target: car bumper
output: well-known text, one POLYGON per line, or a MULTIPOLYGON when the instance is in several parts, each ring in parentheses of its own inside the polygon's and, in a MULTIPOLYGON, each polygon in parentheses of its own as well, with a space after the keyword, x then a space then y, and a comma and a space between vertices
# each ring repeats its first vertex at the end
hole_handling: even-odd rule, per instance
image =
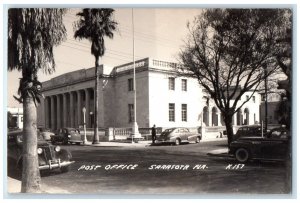
POLYGON ((59 161, 54 163, 52 161, 48 161, 50 162, 46 165, 39 166, 39 170, 50 170, 64 167, 68 166, 74 163, 76 161, 68 161, 60 162, 60 159, 59 161))
POLYGON ((70 143, 83 143, 83 141, 81 140, 69 140, 70 143))

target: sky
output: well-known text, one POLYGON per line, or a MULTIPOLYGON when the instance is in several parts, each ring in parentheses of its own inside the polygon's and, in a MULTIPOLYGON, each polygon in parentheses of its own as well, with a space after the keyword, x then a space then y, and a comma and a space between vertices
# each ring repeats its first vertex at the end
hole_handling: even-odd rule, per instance
MULTIPOLYGON (((193 21, 194 17, 202 12, 200 8, 148 8, 133 8, 135 51, 135 58, 136 60, 148 57, 165 61, 177 62, 177 56, 181 46, 183 45, 188 32, 186 25, 188 21, 193 21)), ((79 40, 74 38, 74 33, 73 24, 78 18, 75 14, 81 10, 79 9, 69 9, 64 18, 64 22, 67 30, 67 40, 54 49, 54 57, 56 64, 56 72, 50 75, 46 75, 42 72, 39 72, 38 77, 41 82, 45 81, 62 74, 85 68, 89 68, 94 66, 95 62, 94 56, 90 52, 91 43, 87 40, 79 40)), ((118 29, 115 33, 113 39, 105 38, 106 49, 106 53, 100 60, 100 64, 104 64, 112 67, 133 61, 132 8, 115 8, 114 18, 118 23, 118 29)), ((19 84, 20 72, 15 71, 7 73, 7 103, 8 107, 22 107, 13 97, 13 95, 17 96, 17 91, 19 84)))

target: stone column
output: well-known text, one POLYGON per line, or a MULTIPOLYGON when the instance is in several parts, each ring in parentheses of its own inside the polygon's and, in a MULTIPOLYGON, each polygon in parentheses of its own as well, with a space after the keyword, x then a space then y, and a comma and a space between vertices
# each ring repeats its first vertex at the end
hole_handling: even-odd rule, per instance
POLYGON ((89 127, 90 127, 90 95, 88 89, 85 89, 85 99, 86 115, 86 126, 89 127))
POLYGON ((82 114, 82 103, 81 98, 82 100, 81 96, 81 92, 79 89, 77 92, 77 126, 81 125, 83 124, 82 119, 83 121, 82 114))
POLYGON ((67 118, 68 117, 67 110, 68 109, 67 104, 67 95, 65 94, 63 94, 63 127, 68 127, 67 118))
POLYGON ((57 127, 58 129, 61 128, 61 110, 60 99, 60 95, 56 95, 57 101, 57 116, 56 114, 57 120, 57 127))
POLYGON ((232 124, 233 126, 237 124, 237 118, 236 120, 237 114, 236 112, 233 116, 232 120, 232 124))
POLYGON ((207 126, 212 126, 212 117, 211 112, 213 111, 209 109, 209 106, 207 112, 207 118, 208 116, 207 120, 208 118, 207 126))
POLYGON ((53 131, 55 128, 55 118, 56 120, 55 116, 54 101, 54 96, 50 96, 51 102, 51 126, 50 126, 53 131))
POLYGON ((70 96, 70 127, 75 127, 74 122, 74 115, 75 117, 74 112, 74 100, 73 93, 71 92, 69 92, 70 96))
POLYGON ((217 121, 217 126, 222 126, 222 125, 221 118, 222 120, 221 116, 222 118, 221 113, 219 110, 217 113, 218 118, 217 121))
POLYGON ((44 101, 45 101, 45 107, 44 105, 45 109, 45 112, 44 110, 45 116, 45 128, 49 128, 50 126, 49 117, 50 119, 49 110, 49 97, 47 96, 44 101))

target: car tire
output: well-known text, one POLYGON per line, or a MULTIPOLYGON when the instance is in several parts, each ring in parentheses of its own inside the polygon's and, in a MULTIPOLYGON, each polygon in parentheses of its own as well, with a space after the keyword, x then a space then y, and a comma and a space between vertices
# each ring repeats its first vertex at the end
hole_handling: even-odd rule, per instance
POLYGON ((244 148, 240 148, 236 150, 235 153, 235 157, 238 162, 242 163, 246 163, 250 158, 250 154, 248 150, 244 148))
POLYGON ((61 173, 65 173, 69 171, 69 166, 65 166, 67 167, 63 167, 59 170, 61 170, 61 173))
POLYGON ((181 141, 178 137, 175 141, 175 145, 180 145, 181 143, 181 141))
POLYGON ((201 141, 200 137, 196 137, 196 141, 194 142, 199 143, 200 143, 200 139, 201 141))

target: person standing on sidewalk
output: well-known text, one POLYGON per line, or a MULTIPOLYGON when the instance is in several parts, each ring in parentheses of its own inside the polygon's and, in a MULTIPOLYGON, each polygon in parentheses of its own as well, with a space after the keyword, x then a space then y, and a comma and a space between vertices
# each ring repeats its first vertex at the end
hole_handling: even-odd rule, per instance
POLYGON ((152 138, 152 144, 154 144, 156 139, 156 125, 154 124, 151 130, 152 138))

